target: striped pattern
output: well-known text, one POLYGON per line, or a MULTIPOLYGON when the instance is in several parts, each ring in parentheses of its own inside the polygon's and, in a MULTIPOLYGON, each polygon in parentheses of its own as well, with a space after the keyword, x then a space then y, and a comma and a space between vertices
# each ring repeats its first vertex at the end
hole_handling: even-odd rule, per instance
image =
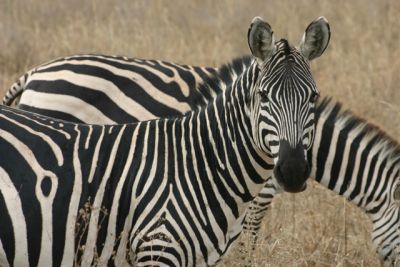
MULTIPOLYGON (((314 166, 311 171, 312 177, 320 177, 316 180, 341 195, 345 192, 340 190, 343 178, 339 179, 337 174, 331 176, 330 169, 325 166, 328 163, 338 159, 335 157, 336 149, 330 148, 334 140, 329 138, 339 138, 338 132, 341 132, 340 137, 343 142, 349 138, 348 134, 343 134, 343 124, 336 123, 334 120, 338 115, 329 117, 333 110, 339 114, 348 116, 348 121, 359 121, 355 116, 348 112, 339 112, 331 107, 335 104, 325 105, 319 105, 316 111, 317 126, 315 134, 318 144, 315 144, 313 149, 309 158, 313 158, 314 166), (319 155, 319 161, 320 165, 318 174, 316 174, 315 167, 317 156, 315 155, 319 155), (319 143, 323 141, 327 143, 324 145, 319 143), (330 118, 328 122, 326 118, 330 118)), ((400 220, 395 218, 395 214, 396 209, 391 208, 392 212, 385 215, 374 223, 374 229, 380 229, 373 232, 373 238, 380 255, 391 263, 399 253, 395 249, 399 242, 396 227, 392 227, 400 220)), ((249 210, 249 214, 246 218, 244 226, 245 231, 249 231, 255 237, 251 242, 256 243, 256 236, 262 221, 273 197, 276 193, 273 184, 268 184, 262 191, 252 204, 249 210)), ((206 84, 199 86, 190 82, 187 83, 189 88, 197 88, 196 90, 208 91, 224 89, 234 80, 235 80, 242 69, 249 65, 250 61, 248 57, 242 59, 238 59, 227 65, 219 68, 218 80, 207 78, 205 80, 206 84), (220 86, 214 86, 217 82, 220 86)), ((12 87, 11 92, 18 87, 25 89, 32 90, 31 100, 36 98, 36 90, 42 89, 50 91, 54 89, 51 85, 43 82, 35 75, 35 71, 30 71, 20 79, 19 83, 12 87), (37 87, 31 86, 29 82, 25 82, 28 78, 30 82, 34 81, 37 87), (21 87, 22 83, 25 87, 21 87)), ((73 72, 78 72, 73 67, 74 65, 69 63, 69 59, 73 59, 79 61, 81 56, 75 56, 63 59, 67 69, 73 72)), ((378 167, 370 164, 364 167, 361 166, 357 169, 373 174, 378 167)), ((79 90, 92 86, 91 79, 85 79, 88 83, 81 87, 74 87, 72 83, 68 86, 69 90, 79 90)), ((353 177, 355 183, 366 184, 365 179, 365 175, 357 175, 353 177)), ((394 207, 390 203, 393 199, 380 200, 382 207, 394 207)), ((120 117, 116 116, 111 119, 116 122, 123 122, 123 116, 120 117)), ((383 143, 391 141, 382 134, 381 139, 383 143)), ((39 66, 36 70, 42 70, 42 75, 44 75, 46 68, 39 66)), ((56 79, 67 80, 67 77, 61 76, 56 79)), ((133 99, 140 97, 136 94, 131 94, 133 99)), ((147 76, 144 68, 142 78, 147 76)), ((384 179, 384 177, 376 177, 377 181, 384 179)), ((79 111, 82 107, 79 109, 70 109, 74 112, 79 111)), ((358 122, 351 127, 347 131, 357 126, 358 122)), ((385 164, 384 157, 379 164, 385 164)), ((365 129, 369 129, 372 127, 366 124, 365 129)), ((64 69, 60 62, 59 70, 64 69)), ((155 90, 158 84, 152 83, 155 90)), ((44 107, 40 106, 40 112, 43 112, 44 107)), ((25 104, 25 108, 27 107, 32 108, 29 104, 25 104)), ((348 168, 350 173, 354 170, 349 167, 348 168)), ((188 69, 196 69, 196 67, 188 67, 188 69)), ((391 209, 387 209, 381 212, 387 212, 391 209)), ((101 111, 106 107, 100 106, 101 111)), ((29 98, 22 98, 22 105, 24 100, 29 98)), ((190 106, 192 110, 197 106, 190 106)), ((344 166, 341 173, 345 173, 344 166)), ((76 65, 81 68, 85 65, 76 65)), ((157 69, 158 64, 152 67, 157 69)), ((398 185, 393 185, 395 189, 398 185)), ((100 120, 98 123, 105 122, 100 120)), ((172 63, 168 65, 177 65, 172 63)), ((371 217, 373 221, 377 220, 371 217)), ((353 139, 349 139, 349 143, 353 139)), ((383 152, 385 148, 381 148, 383 152)), ((364 206, 357 203, 360 206, 364 206)))
POLYGON ((98 123, 124 123, 154 119, 166 114, 173 116, 177 115, 205 104, 205 100, 214 97, 218 92, 212 92, 194 90, 191 88, 197 88, 200 82, 216 73, 217 69, 182 65, 160 61, 98 55, 77 55, 69 57, 61 58, 39 66, 24 75, 12 86, 3 99, 4 104, 9 105, 15 100, 17 96, 21 96, 19 103, 20 108, 45 115, 75 122, 98 123))
MULTIPOLYGON (((400 201, 400 146, 383 132, 372 125, 360 119, 349 111, 343 109, 340 104, 327 99, 317 103, 316 114, 316 127, 315 140, 312 148, 308 153, 308 158, 312 165, 311 176, 315 177, 316 181, 338 194, 343 196, 366 212, 373 223, 372 240, 380 256, 389 264, 394 266, 400 258, 398 247, 400 243, 399 225, 400 221, 399 207, 400 201)), ((250 249, 254 251, 254 245, 257 241, 257 234, 260 228, 262 220, 265 216, 273 197, 277 192, 272 184, 267 184, 254 200, 249 209, 244 226, 244 230, 250 233, 251 239, 250 249)))
MULTIPOLYGON (((287 96, 291 96, 290 102, 292 106, 284 105, 284 108, 287 110, 289 106, 289 108, 293 108, 293 110, 297 110, 295 105, 292 104, 296 102, 295 100, 299 100, 299 98, 296 99, 296 97, 305 97, 301 100, 306 103, 299 102, 298 104, 303 104, 303 113, 299 112, 295 112, 296 115, 303 114, 310 112, 310 116, 309 117, 305 116, 304 118, 308 117, 307 118, 309 122, 313 121, 312 112, 313 114, 313 105, 311 105, 311 109, 309 109, 309 105, 307 105, 307 101, 304 99, 308 99, 312 101, 317 93, 315 86, 309 72, 308 66, 305 61, 301 59, 303 58, 295 54, 298 53, 293 49, 289 47, 285 41, 281 41, 283 42, 278 43, 278 47, 281 46, 278 50, 278 54, 284 55, 285 60, 284 61, 288 62, 291 64, 287 64, 284 62, 282 62, 286 64, 281 64, 281 67, 279 67, 284 75, 281 74, 281 77, 286 76, 287 78, 282 80, 282 84, 283 84, 282 88, 277 87, 278 91, 274 89, 269 91, 274 93, 276 93, 272 95, 278 96, 280 95, 275 92, 279 92, 280 88, 284 93, 286 89, 287 96), (296 72, 296 68, 292 68, 293 66, 293 58, 296 59, 296 55, 299 60, 304 62, 299 63, 304 65, 306 68, 302 70, 305 71, 305 76, 301 77, 302 73, 298 72, 297 74, 300 74, 300 78, 301 79, 297 81, 301 83, 293 83, 293 78, 297 78, 298 79, 299 77, 293 74, 294 73, 296 72), (286 84, 292 82, 291 86, 298 86, 302 87, 304 82, 310 86, 305 92, 311 92, 311 95, 303 94, 297 94, 296 90, 294 90, 290 91, 291 87, 287 87, 286 84), (293 73, 291 75, 287 73, 291 73, 292 71, 293 73), (304 109, 304 107, 307 107, 308 109, 304 109), (308 80, 306 82, 306 79, 310 79, 308 80), (281 89, 284 88, 283 90, 281 89), (287 93, 290 92, 292 93, 287 93)), ((74 116, 67 116, 70 115, 62 110, 62 112, 57 113, 60 109, 65 109, 65 107, 58 105, 53 104, 55 103, 50 104, 51 108, 49 110, 47 107, 43 107, 39 106, 44 104, 43 103, 49 102, 51 103, 55 98, 61 104, 63 104, 68 107, 69 106, 65 104, 72 103, 73 101, 67 97, 71 97, 67 94, 65 94, 66 98, 62 99, 65 101, 59 101, 61 100, 64 93, 64 91, 57 95, 57 91, 55 91, 54 92, 54 87, 49 87, 49 83, 47 83, 46 79, 47 79, 51 80, 55 78, 51 70, 50 78, 45 75, 47 68, 46 70, 46 65, 39 67, 38 69, 42 67, 45 69, 39 76, 36 76, 36 73, 37 69, 33 70, 23 77, 12 87, 4 99, 5 103, 9 103, 15 99, 15 97, 26 89, 29 89, 25 91, 31 90, 33 92, 35 89, 37 93, 45 95, 49 93, 53 93, 56 92, 56 96, 52 96, 47 98, 46 101, 42 101, 39 105, 36 105, 42 109, 37 109, 34 104, 30 103, 29 102, 32 98, 36 100, 35 94, 32 94, 32 97, 28 97, 22 98, 22 104, 20 104, 20 108, 31 110, 39 111, 40 113, 49 115, 53 116, 57 116, 64 119, 68 119, 74 121, 79 121, 81 120, 77 120, 74 116), (46 89, 53 89, 48 92, 46 92, 46 89), (26 98, 28 103, 24 102, 24 98, 25 100, 26 98), (42 89, 44 86, 45 90, 42 89), (26 81, 29 79, 29 82, 26 81), (42 81, 43 78, 44 84, 42 81), (59 110, 57 110, 57 106, 58 108, 59 110)), ((194 87, 199 88, 198 90, 202 95, 202 101, 207 100, 212 96, 219 92, 223 91, 226 87, 228 83, 229 84, 239 76, 239 74, 243 72, 242 70, 248 66, 250 62, 249 58, 245 58, 243 59, 237 60, 233 62, 231 66, 228 67, 230 68, 225 68, 225 70, 219 71, 218 76, 219 74, 219 79, 207 79, 208 81, 204 83, 201 87, 197 87, 197 83, 194 87)), ((103 77, 101 77, 101 71, 97 70, 96 71, 89 74, 86 75, 88 76, 81 80, 85 82, 81 82, 78 87, 75 84, 75 80, 73 79, 69 81, 73 81, 68 85, 68 89, 75 89, 73 88, 78 89, 80 90, 75 90, 75 94, 80 91, 84 91, 81 89, 89 89, 88 93, 93 86, 95 91, 97 91, 102 88, 104 84, 106 85, 105 89, 107 90, 107 83, 104 83, 103 79, 103 77), (96 78, 92 80, 86 78, 94 78, 96 78), (95 75, 100 74, 99 78, 95 75), (88 86, 88 88, 84 88, 84 86, 88 86), (93 81, 97 81, 95 82, 93 84, 93 81), (94 77, 89 77, 92 76, 94 77), (98 81, 100 80, 101 82, 98 81)), ((59 64, 57 70, 61 72, 59 72, 57 78, 54 80, 62 80, 67 81, 73 77, 75 76, 70 74, 72 73, 70 72, 75 72, 79 73, 80 72, 79 68, 84 66, 84 64, 77 64, 78 68, 78 69, 74 69, 74 64, 69 64, 69 59, 71 58, 65 58, 67 59, 62 59, 56 64, 59 64), (63 69, 63 65, 62 61, 67 64, 66 65, 66 69, 69 71, 64 72, 63 69)), ((77 110, 81 109, 81 111, 84 109, 85 113, 89 113, 96 109, 107 110, 108 106, 104 105, 100 100, 97 104, 96 101, 98 98, 95 98, 91 99, 90 105, 87 104, 89 103, 80 103, 73 105, 70 106, 73 108, 70 108, 71 112, 75 112, 77 110), (82 105, 86 105, 90 107, 88 108, 90 109, 85 108, 86 107, 82 105)), ((286 135, 289 135, 291 130, 295 135, 297 133, 293 132, 294 128, 290 129, 288 128, 290 127, 285 126, 285 120, 291 120, 292 122, 296 122, 298 118, 293 118, 290 116, 285 116, 286 118, 279 120, 282 125, 278 125, 281 127, 285 129, 285 131, 280 131, 282 132, 286 132, 286 135)), ((256 102, 257 105, 262 105, 264 101, 259 101, 258 95, 261 95, 262 100, 265 100, 264 96, 269 94, 267 90, 261 90, 257 92, 257 96, 256 98, 254 93, 253 96, 253 106, 256 102)), ((310 146, 312 138, 312 131, 310 130, 312 126, 310 122, 310 129, 306 129, 305 133, 308 133, 308 136, 305 135, 305 139, 304 137, 302 141, 308 148, 310 146)), ((257 143, 263 145, 264 145, 263 148, 268 150, 270 145, 277 147, 273 140, 270 144, 264 144, 260 141, 265 141, 261 139, 263 138, 257 139, 257 143)), ((264 75, 268 72, 273 74, 270 69, 267 69, 272 66, 272 64, 268 64, 270 65, 263 69, 264 71, 263 75, 264 75)), ((197 104, 197 100, 188 103, 193 105, 191 108, 197 107, 198 103, 197 104), (196 102, 195 106, 192 104, 196 102)), ((87 57, 85 56, 74 56, 73 59, 78 59, 78 60, 82 57, 87 57)), ((326 22, 323 18, 318 20, 317 19, 317 23, 321 22, 326 22)), ((154 64, 156 70, 157 69, 158 69, 161 64, 154 64)), ((86 59, 82 61, 84 61, 90 65, 90 60, 86 59)), ((276 60, 275 64, 278 65, 281 63, 280 60, 276 60)), ((95 117, 94 111, 94 116, 92 115, 85 118, 86 120, 89 118, 95 117)), ((137 118, 129 118, 128 121, 132 121, 136 119, 137 118)), ((118 63, 122 63, 128 59, 124 58, 121 62, 118 63)), ((314 22, 306 29, 308 30, 315 22, 314 22)), ((112 79, 107 81, 109 83, 113 83, 112 79)), ((307 124, 307 120, 305 120, 302 125, 307 124)), ((257 128, 257 123, 253 129, 253 135, 254 133, 254 128, 257 128)), ((105 73, 109 72, 108 71, 106 67, 105 69, 105 73)), ((141 61, 139 60, 127 60, 130 61, 141 61)), ((270 134, 268 135, 273 138, 274 138, 274 136, 270 134)), ((294 140, 299 139, 295 137, 291 140, 294 140)), ((284 135, 280 135, 281 138, 284 138, 284 135)), ((199 98, 193 97, 191 98, 193 99, 197 99, 199 98)), ((131 87, 134 88, 129 90, 134 90, 135 88, 136 87, 131 87)), ((265 124, 265 119, 263 118, 264 122, 261 122, 265 124)), ((105 103, 110 102, 108 99, 105 103)), ((255 111, 252 115, 257 114, 255 111)), ((322 51, 326 48, 322 47, 322 51)), ((318 53, 320 54, 323 52, 319 51, 318 53)), ((129 74, 129 72, 125 72, 125 74, 129 74)), ((313 58, 317 57, 314 54, 313 58)), ((82 77, 78 75, 80 79, 81 78, 82 78, 84 77, 82 77)), ((276 141, 280 138, 275 138, 276 141)), ((291 125, 288 123, 286 123, 286 125, 291 125)), ((146 71, 148 71, 148 68, 146 68, 146 71)), ((135 76, 135 73, 133 73, 133 76, 135 76)), ((144 74, 142 78, 146 76, 144 74)), ((277 86, 271 86, 273 88, 277 86)), ((97 56, 92 55, 96 58, 97 56)), ((137 94, 135 97, 138 98, 137 94)), ((106 66, 108 65, 102 65, 104 66, 102 67, 106 66)), ((271 120, 269 121, 275 121, 273 120, 269 119, 271 120)), ((304 49, 301 51, 304 52, 304 49)), ((98 56, 101 57, 105 57, 103 56, 98 56)), ((115 71, 115 68, 112 70, 115 71)), ((94 170, 92 169, 91 173, 94 170)), ((328 38, 329 40, 329 36, 328 34, 328 38)), ((143 62, 147 62, 149 61, 145 61, 143 62)), ((301 66, 299 69, 301 70, 301 66)), ((166 86, 164 85, 164 87, 168 87, 166 86)), ((269 86, 271 85, 267 85, 265 86, 269 86)), ((154 89, 153 91, 153 95, 154 93, 154 89)), ((24 95, 26 95, 24 91, 24 95)), ((133 100, 136 98, 132 98, 133 100)), ((285 103, 283 102, 283 104, 287 104, 285 103)), ((264 105, 265 109, 266 105, 264 105)), ((108 122, 110 121, 106 121, 106 123, 108 122)), ((268 125, 266 126, 270 126, 272 125, 268 125)), ((289 138, 292 136, 288 136, 289 138)), ((50 64, 47 65, 51 65, 51 62, 50 64)), ((174 97, 173 95, 170 96, 174 97)), ((277 111, 281 112, 280 110, 277 111)), ((288 111, 291 112, 289 109, 288 111)), ((96 63, 93 64, 96 65, 96 63)), ((154 86, 154 84, 151 85, 154 86)), ((265 110, 264 113, 266 113, 265 110)), ((135 112, 132 113, 135 114, 135 112)), ((304 37, 303 40, 304 42, 304 37)), ((264 131, 267 132, 269 131, 264 131)), ((98 149, 97 152, 98 154, 98 149)))
POLYGON ((340 106, 326 102, 321 104, 325 112, 321 115, 323 124, 318 123, 317 128, 322 127, 318 130, 321 134, 317 136, 315 141, 318 146, 313 149, 313 164, 315 168, 315 177, 317 181, 346 198, 366 211, 373 223, 372 238, 379 254, 387 261, 393 262, 395 257, 400 256, 395 249, 400 243, 400 236, 398 230, 400 221, 399 212, 399 198, 395 199, 395 191, 400 181, 400 149, 399 145, 379 130, 354 116, 349 112, 341 110, 340 106), (334 164, 325 164, 330 161, 334 164), (334 124, 334 131, 331 129, 334 124))
MULTIPOLYGON (((291 47, 287 44, 282 44, 283 49, 278 49, 282 56, 271 59, 270 68, 266 68, 260 83, 261 88, 269 88, 280 87, 280 90, 269 90, 259 92, 262 98, 266 100, 261 106, 277 116, 272 119, 264 121, 267 125, 285 125, 285 127, 273 128, 268 129, 267 139, 271 140, 269 145, 273 148, 273 143, 279 143, 280 140, 287 140, 292 147, 296 147, 296 145, 304 139, 304 144, 308 149, 311 145, 313 140, 308 139, 309 131, 313 131, 314 120, 314 116, 308 116, 314 113, 313 105, 305 105, 305 103, 314 101, 315 97, 319 95, 318 91, 305 58, 299 53, 295 53, 296 48, 291 47), (298 87, 313 88, 311 91, 297 90, 298 87), (283 55, 287 56, 287 62, 281 62, 283 55), (306 132, 299 131, 298 127, 307 130, 306 132), (272 120, 279 121, 273 124, 272 120)), ((272 150, 273 157, 277 156, 277 150, 272 150)))
MULTIPOLYGON (((260 81, 270 74, 271 64, 286 64, 298 51, 289 47, 285 40, 276 43, 276 51, 262 68, 254 61, 232 85, 205 107, 198 111, 191 112, 182 117, 110 126, 76 124, 58 121, 37 115, 4 107, 0 107, 0 150, 9 156, 0 158, 1 190, 0 206, 2 230, 0 234, 0 261, 16 266, 70 266, 75 262, 85 266, 95 263, 102 265, 135 264, 139 266, 158 265, 178 266, 209 265, 215 264, 240 233, 246 208, 264 185, 265 181, 272 173, 276 159, 270 157, 270 153, 263 151, 269 141, 265 136, 268 131, 265 121, 279 123, 265 106, 260 93, 270 91, 275 95, 285 87, 274 86, 267 89, 260 81), (256 142, 254 127, 258 130, 256 142)), ((297 90, 302 90, 307 100, 317 89, 306 86, 299 80, 297 90)), ((314 103, 299 100, 297 110, 306 110, 312 116, 314 103)), ((272 125, 276 130, 286 125, 272 125)), ((292 79, 304 79, 291 75, 292 79)), ((308 69, 308 62, 302 61, 308 69)))
POLYGON ((100 55, 76 55, 69 57, 61 58, 38 66, 24 74, 12 85, 3 98, 3 104, 8 105, 16 102, 18 108, 48 116, 75 122, 98 124, 137 122, 160 117, 173 116, 197 109, 205 104, 228 87, 252 62, 251 57, 247 56, 235 59, 231 63, 223 65, 219 69, 191 66, 159 61, 100 55), (102 64, 97 63, 100 59, 102 64))

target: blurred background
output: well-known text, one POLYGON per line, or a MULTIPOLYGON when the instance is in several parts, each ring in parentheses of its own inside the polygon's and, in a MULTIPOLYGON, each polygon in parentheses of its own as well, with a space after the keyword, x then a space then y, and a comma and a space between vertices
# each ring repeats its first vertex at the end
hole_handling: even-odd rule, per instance
MULTIPOLYGON (((175 0, 95 1, 67 0, 0 0, 0 91, 4 92, 17 78, 30 68, 55 58, 80 53, 97 53, 163 60, 187 64, 207 66, 217 66, 249 52, 247 44, 247 30, 253 16, 261 16, 272 25, 276 38, 288 38, 293 45, 298 44, 307 25, 314 19, 322 15, 330 21, 332 35, 330 44, 324 55, 312 63, 312 70, 321 94, 332 96, 354 112, 385 130, 396 140, 400 140, 400 0, 339 0, 333 1, 299 0, 295 1, 285 0, 274 1, 258 0, 202 0, 197 1, 175 0)), ((371 225, 366 215, 362 211, 312 181, 306 192, 294 195, 282 194, 275 199, 264 223, 254 260, 255 266, 377 266, 382 265, 373 248, 370 236, 371 225)), ((219 266, 237 266, 239 255, 234 248, 219 266)))

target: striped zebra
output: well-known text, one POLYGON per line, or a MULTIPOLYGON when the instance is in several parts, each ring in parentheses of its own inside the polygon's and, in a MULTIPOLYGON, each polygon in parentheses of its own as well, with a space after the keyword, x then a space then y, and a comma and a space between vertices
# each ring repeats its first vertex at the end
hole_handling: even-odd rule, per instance
POLYGON ((309 61, 321 55, 329 42, 329 27, 325 19, 321 18, 313 22, 307 29, 299 49, 292 47, 283 39, 275 43, 270 26, 258 17, 252 20, 248 36, 250 49, 256 60, 236 79, 232 85, 201 109, 173 118, 118 125, 88 125, 71 123, 4 106, 0 106, 0 149, 7 157, 0 157, 0 204, 2 228, 0 232, 0 263, 5 266, 70 266, 77 262, 80 266, 99 265, 177 266, 214 265, 240 233, 246 208, 274 171, 277 182, 285 190, 295 192, 304 190, 309 171, 305 150, 311 146, 314 124, 314 99, 318 92, 309 67, 309 61), (294 123, 297 127, 288 127, 294 123))
POLYGON ((54 60, 41 65, 27 72, 16 81, 5 94, 2 101, 5 106, 15 103, 18 108, 48 116, 73 122, 99 124, 129 123, 169 116, 175 116, 200 107, 206 104, 228 86, 252 63, 252 58, 248 56, 238 58, 220 68, 203 67, 183 65, 161 61, 101 55, 75 55, 54 60))
MULTIPOLYGON (((400 145, 377 128, 356 116, 349 111, 342 108, 340 104, 326 98, 321 101, 317 101, 316 110, 316 128, 313 146, 308 152, 308 160, 311 164, 311 171, 310 176, 322 185, 344 197, 367 213, 373 224, 372 235, 373 244, 382 259, 391 266, 397 266, 400 262, 400 212, 400 145)), ((273 184, 268 183, 250 205, 246 217, 244 227, 249 233, 253 251, 257 238, 257 234, 271 202, 277 191, 273 184)))
MULTIPOLYGON (((348 111, 342 111, 339 105, 322 101, 316 109, 316 141, 308 156, 310 163, 312 161, 311 176, 323 185, 353 202, 364 210, 369 216, 373 223, 373 242, 380 256, 392 264, 400 254, 397 249, 400 239, 397 232, 397 226, 400 220, 396 218, 398 210, 395 205, 399 200, 398 193, 393 193, 393 198, 388 194, 393 186, 397 189, 397 180, 391 180, 390 176, 374 173, 378 165, 383 170, 391 167, 396 168, 396 162, 389 164, 390 146, 380 146, 379 144, 393 144, 393 152, 398 145, 383 134, 381 134, 368 124, 363 122, 348 111), (371 184, 369 194, 381 192, 383 196, 376 200, 381 206, 380 213, 389 213, 381 218, 376 218, 378 212, 370 212, 367 203, 359 203, 355 196, 361 196, 356 190, 350 191, 341 189, 343 182, 350 184, 371 184), (357 152, 348 150, 348 154, 340 159, 335 153, 343 149, 333 147, 338 145, 333 137, 338 138, 338 132, 342 142, 353 142, 353 135, 357 133, 356 129, 360 130, 359 135, 364 135, 361 140, 366 140, 375 134, 378 138, 372 147, 359 146, 357 152), (354 156, 358 153, 369 153, 387 153, 388 157, 383 156, 375 163, 367 163, 362 161, 354 166, 354 156), (337 163, 333 166, 329 165, 333 159, 337 163), (347 176, 352 174, 352 179, 344 178, 347 172, 347 176), (371 182, 367 175, 374 175, 371 182), (365 174, 357 173, 364 169, 365 174), (381 182, 384 186, 380 189, 381 182)), ((46 101, 41 102, 42 93, 52 93, 61 81, 64 83, 62 92, 57 94, 60 98, 68 89, 73 93, 66 93, 81 98, 79 93, 86 88, 98 87, 107 89, 111 86, 99 85, 99 81, 110 82, 117 81, 115 87, 123 83, 126 90, 130 90, 134 93, 127 93, 125 97, 130 97, 134 101, 141 98, 141 91, 136 94, 137 87, 135 81, 145 80, 140 83, 150 84, 151 90, 159 90, 158 87, 168 87, 170 83, 161 83, 166 74, 173 79, 177 79, 177 84, 182 84, 184 74, 172 75, 183 70, 201 70, 202 75, 190 74, 191 79, 186 78, 185 88, 194 89, 202 93, 198 103, 207 102, 215 95, 226 88, 234 80, 242 70, 252 63, 249 57, 240 58, 219 69, 216 78, 209 78, 218 70, 210 68, 203 68, 178 65, 172 63, 90 55, 81 55, 62 59, 40 66, 24 75, 16 84, 12 86, 6 102, 14 101, 17 92, 23 96, 28 90, 32 91, 28 97, 21 97, 20 108, 35 111, 39 113, 80 122, 80 111, 87 105, 93 105, 96 110, 107 110, 109 105, 118 107, 118 103, 94 102, 99 98, 94 95, 86 98, 92 99, 80 106, 69 109, 69 113, 64 115, 62 107, 68 105, 70 98, 57 102, 56 110, 47 110, 48 102, 53 102, 59 100, 52 95, 45 97, 46 101), (125 81, 131 77, 135 77, 131 85, 125 81), (118 68, 125 71, 126 76, 122 75, 118 68), (72 73, 80 75, 64 74, 67 70, 72 73), (104 65, 98 65, 99 58, 104 65), (79 87, 74 80, 80 80, 79 87), (114 75, 102 75, 110 72, 114 75), (162 77, 154 80, 161 73, 162 77), (176 70, 170 69, 177 66, 176 70), (99 77, 103 79, 94 79, 99 77)), ((250 205, 244 224, 244 230, 250 232, 253 249, 262 220, 276 192, 275 186, 269 181, 257 197, 250 205)), ((135 121, 137 116, 130 117, 118 116, 121 112, 110 113, 109 119, 119 123, 135 121)), ((195 109, 199 106, 192 104, 198 101, 188 101, 190 109, 195 109)), ((97 117, 86 110, 89 119, 97 117)), ((148 111, 152 108, 156 110, 158 105, 149 105, 148 111)), ((97 118, 95 122, 100 123, 108 122, 97 118)), ((194 93, 190 94, 194 100, 198 95, 194 93)), ((153 111, 155 118, 159 113, 153 111)), ((183 91, 174 87, 171 91, 176 90, 183 91)), ((86 92, 87 95, 96 90, 86 92)), ((170 112, 163 115, 170 116, 170 112)), ((360 143, 357 138, 355 143, 360 143)))
MULTIPOLYGON (((199 87, 200 83, 217 73, 217 69, 176 64, 162 61, 99 55, 77 55, 58 59, 41 65, 26 73, 8 90, 3 99, 3 104, 10 105, 20 97, 18 107, 25 110, 73 122, 89 123, 94 124, 102 123, 107 124, 136 122, 155 119, 166 115, 175 116, 204 105, 221 92, 210 89, 216 87, 199 87)), ((246 63, 246 67, 250 65, 250 56, 242 60, 246 63)))

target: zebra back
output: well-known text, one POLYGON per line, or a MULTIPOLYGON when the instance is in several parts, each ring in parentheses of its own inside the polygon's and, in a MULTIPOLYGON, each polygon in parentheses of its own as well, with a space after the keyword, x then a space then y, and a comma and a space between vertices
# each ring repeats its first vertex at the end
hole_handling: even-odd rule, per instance
POLYGON ((209 77, 217 74, 217 69, 213 68, 182 65, 162 61, 99 55, 77 55, 61 58, 39 66, 29 71, 10 87, 3 99, 3 104, 10 105, 19 96, 21 97, 18 104, 18 108, 74 122, 97 123, 123 123, 147 120, 169 115, 174 116, 203 105, 219 92, 205 90, 199 91, 197 86, 209 77))

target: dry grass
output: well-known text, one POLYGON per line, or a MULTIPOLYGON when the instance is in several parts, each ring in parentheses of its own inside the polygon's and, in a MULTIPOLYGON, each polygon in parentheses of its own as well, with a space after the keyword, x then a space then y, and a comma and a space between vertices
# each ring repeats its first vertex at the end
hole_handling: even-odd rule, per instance
MULTIPOLYGON (((314 74, 322 94, 334 96, 357 113, 380 126, 396 139, 400 132, 400 91, 398 87, 400 83, 400 1, 371 0, 335 1, 298 0, 262 1, 235 0, 169 1, 154 0, 116 1, 95 0, 89 1, 72 0, 66 1, 42 0, 0 0, 0 85, 5 91, 16 78, 29 68, 56 57, 85 52, 112 54, 161 59, 184 63, 202 65, 218 65, 240 55, 248 53, 246 35, 251 17, 261 15, 271 24, 278 37, 287 37, 297 44, 307 24, 313 19, 321 15, 326 16, 330 21, 332 33, 331 43, 324 56, 313 64, 314 74)), ((332 193, 312 184, 306 192, 295 196, 284 194, 276 199, 264 225, 255 260, 256 266, 379 266, 380 262, 374 252, 369 235, 371 226, 363 213, 332 193)), ((234 266, 237 261, 237 254, 234 250, 221 266, 234 266)))

